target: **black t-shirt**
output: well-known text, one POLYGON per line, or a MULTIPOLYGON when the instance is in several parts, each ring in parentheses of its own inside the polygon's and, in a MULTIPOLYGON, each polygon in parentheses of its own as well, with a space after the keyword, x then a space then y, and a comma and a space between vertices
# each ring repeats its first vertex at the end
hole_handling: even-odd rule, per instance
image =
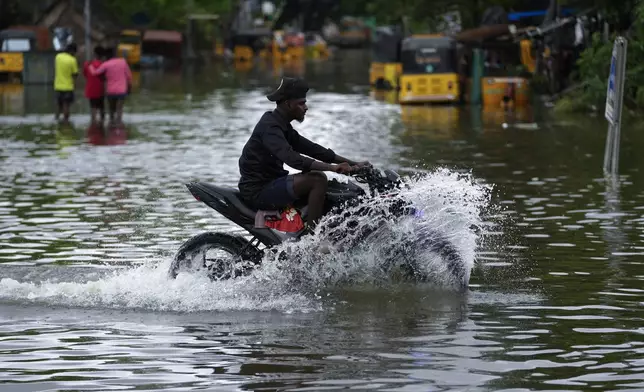
POLYGON ((267 185, 274 180, 289 174, 283 167, 284 163, 295 169, 305 171, 310 170, 311 165, 314 160, 309 157, 331 164, 335 158, 335 152, 330 149, 325 148, 301 136, 278 111, 274 110, 265 113, 255 127, 249 139, 243 148, 239 163, 240 174, 239 189, 242 197, 247 201, 253 203, 259 192, 267 185))

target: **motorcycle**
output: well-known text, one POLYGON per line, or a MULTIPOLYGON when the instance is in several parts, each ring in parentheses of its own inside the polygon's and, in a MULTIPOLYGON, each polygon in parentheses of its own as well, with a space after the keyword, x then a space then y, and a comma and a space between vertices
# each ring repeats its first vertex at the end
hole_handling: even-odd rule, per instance
MULTIPOLYGON (((183 270, 204 270, 212 280, 230 279, 246 275, 261 265, 264 255, 286 241, 297 240, 305 230, 292 233, 280 231, 273 228, 256 226, 256 211, 245 204, 237 189, 201 182, 185 184, 196 200, 204 203, 247 231, 253 237, 249 240, 239 235, 217 232, 207 232, 192 237, 180 247, 169 269, 169 276, 174 279, 183 270), (206 256, 209 250, 223 251, 226 255, 211 257, 206 256)), ((378 231, 388 218, 412 217, 419 213, 410 203, 394 196, 403 184, 398 173, 388 169, 381 171, 372 167, 364 167, 354 171, 350 174, 356 182, 366 184, 370 193, 351 180, 346 183, 333 179, 329 181, 326 196, 324 214, 333 216, 325 227, 321 228, 332 244, 347 250, 371 237, 376 241, 378 231), (371 206, 361 204, 361 199, 380 197, 382 202, 376 212, 371 206), (371 225, 359 225, 357 218, 364 215, 376 216, 382 219, 372 219, 371 225), (345 235, 350 231, 352 236, 345 235)), ((383 263, 382 268, 386 270, 393 268, 396 260, 404 259, 405 263, 399 266, 406 280, 423 281, 429 280, 411 258, 404 258, 402 253, 416 246, 423 246, 439 255, 462 290, 467 287, 467 273, 459 253, 451 243, 437 233, 424 233, 422 240, 414 237, 412 245, 398 247, 395 254, 383 263)), ((302 219, 306 219, 307 205, 294 205, 302 219)))

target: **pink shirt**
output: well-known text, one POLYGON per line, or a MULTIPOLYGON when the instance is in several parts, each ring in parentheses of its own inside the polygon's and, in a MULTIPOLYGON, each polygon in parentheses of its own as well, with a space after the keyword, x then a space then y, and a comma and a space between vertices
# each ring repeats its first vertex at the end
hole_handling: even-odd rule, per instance
POLYGON ((126 94, 128 91, 128 85, 132 79, 131 71, 125 59, 121 58, 113 58, 104 62, 95 70, 92 69, 92 73, 99 74, 105 74, 106 82, 106 91, 108 95, 117 95, 126 94))

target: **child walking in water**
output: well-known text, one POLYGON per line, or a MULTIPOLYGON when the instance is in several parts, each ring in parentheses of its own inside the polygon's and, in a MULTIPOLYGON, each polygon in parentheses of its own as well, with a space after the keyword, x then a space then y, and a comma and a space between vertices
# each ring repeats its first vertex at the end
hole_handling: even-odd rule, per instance
POLYGON ((124 58, 116 57, 116 52, 114 48, 107 48, 105 52, 107 60, 96 69, 90 66, 90 71, 95 75, 105 75, 106 83, 106 92, 109 105, 110 115, 110 124, 114 126, 123 126, 122 117, 124 101, 129 93, 132 79, 132 75, 129 66, 124 58))
POLYGON ((100 124, 104 123, 105 112, 104 83, 101 76, 93 74, 90 70, 90 66, 96 69, 100 67, 104 59, 104 48, 100 46, 96 46, 94 50, 94 60, 84 62, 83 73, 86 79, 85 94, 86 98, 89 100, 91 112, 91 123, 96 125, 98 116, 100 112, 100 124))

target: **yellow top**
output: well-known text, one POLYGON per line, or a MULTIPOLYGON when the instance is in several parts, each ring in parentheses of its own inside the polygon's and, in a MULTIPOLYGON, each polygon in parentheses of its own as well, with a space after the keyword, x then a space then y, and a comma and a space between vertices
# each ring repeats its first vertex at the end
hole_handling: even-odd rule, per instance
POLYGON ((55 60, 55 72, 54 89, 57 91, 73 91, 75 87, 74 84, 74 75, 78 74, 78 63, 75 57, 65 52, 56 55, 55 60))

